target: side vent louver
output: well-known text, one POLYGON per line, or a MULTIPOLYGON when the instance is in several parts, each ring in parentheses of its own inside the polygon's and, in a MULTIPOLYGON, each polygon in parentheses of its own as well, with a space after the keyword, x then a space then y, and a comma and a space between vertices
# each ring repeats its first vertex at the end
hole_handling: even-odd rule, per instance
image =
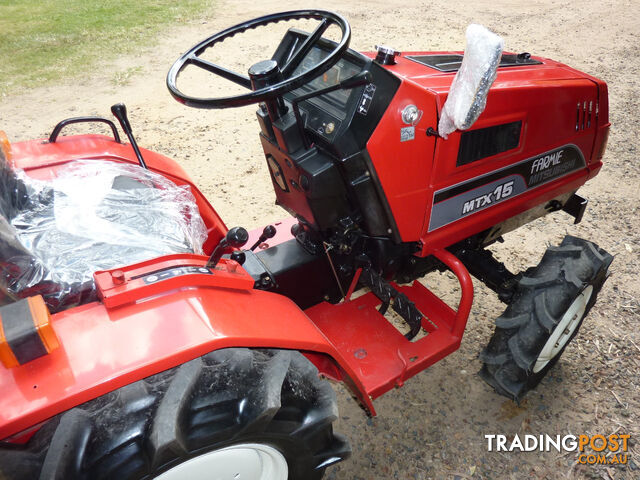
MULTIPOLYGON (((575 129, 576 131, 583 130, 591 127, 593 111, 593 101, 585 101, 581 102, 577 102, 576 115, 576 122, 575 129)), ((596 102, 595 111, 595 119, 597 123, 598 111, 598 106, 596 102)))

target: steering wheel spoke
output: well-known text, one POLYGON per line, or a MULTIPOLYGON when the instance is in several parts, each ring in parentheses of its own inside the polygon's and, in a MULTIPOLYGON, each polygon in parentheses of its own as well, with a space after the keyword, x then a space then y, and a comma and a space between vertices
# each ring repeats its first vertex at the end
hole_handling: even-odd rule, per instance
POLYGON ((244 87, 250 90, 251 84, 249 77, 230 70, 216 64, 203 59, 197 56, 193 55, 188 60, 186 63, 191 64, 207 71, 213 73, 244 87))
POLYGON ((327 29, 331 24, 330 20, 326 18, 323 18, 320 23, 312 33, 302 44, 281 70, 284 77, 286 78, 291 75, 311 49, 322 36, 327 29))

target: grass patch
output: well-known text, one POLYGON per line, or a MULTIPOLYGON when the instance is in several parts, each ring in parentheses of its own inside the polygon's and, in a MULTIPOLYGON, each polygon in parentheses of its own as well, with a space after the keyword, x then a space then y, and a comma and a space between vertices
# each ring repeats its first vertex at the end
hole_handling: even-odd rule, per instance
POLYGON ((87 72, 98 62, 137 50, 164 27, 169 28, 176 23, 183 22, 199 16, 207 17, 212 11, 212 0, 0 0, 0 94, 4 95, 23 87, 34 87, 87 72))
POLYGON ((112 84, 115 86, 124 86, 129 84, 132 77, 138 73, 142 72, 143 68, 144 67, 138 66, 134 67, 130 67, 124 70, 120 71, 116 71, 113 75, 112 80, 112 84))

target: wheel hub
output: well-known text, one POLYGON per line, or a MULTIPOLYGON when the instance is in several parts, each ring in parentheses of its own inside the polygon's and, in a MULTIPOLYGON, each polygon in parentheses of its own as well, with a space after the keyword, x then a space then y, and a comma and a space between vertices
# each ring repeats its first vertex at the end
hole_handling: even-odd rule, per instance
POLYGON ((285 457, 277 450, 271 446, 260 444, 238 444, 209 452, 191 459, 174 467, 157 477, 155 480, 288 480, 288 466, 285 457))
POLYGON ((570 339, 584 315, 587 306, 593 292, 593 286, 589 285, 582 291, 569 307, 545 344, 539 355, 533 368, 533 372, 536 373, 543 369, 551 360, 559 354, 570 339))

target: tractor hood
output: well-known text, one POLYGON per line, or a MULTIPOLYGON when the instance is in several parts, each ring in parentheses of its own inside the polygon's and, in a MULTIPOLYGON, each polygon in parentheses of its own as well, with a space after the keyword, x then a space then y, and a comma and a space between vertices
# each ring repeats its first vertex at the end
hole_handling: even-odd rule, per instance
MULTIPOLYGON (((503 53, 496 77, 489 91, 485 109, 468 131, 456 130, 445 139, 437 136, 438 124, 454 78, 462 60, 463 52, 404 52, 395 58, 395 64, 379 66, 401 80, 401 85, 368 143, 368 151, 403 241, 421 241, 426 245, 447 245, 452 241, 450 228, 442 228, 427 241, 429 214, 435 191, 509 165, 516 158, 529 158, 565 145, 572 145, 579 150, 593 176, 599 167, 602 149, 609 125, 607 87, 603 81, 558 62, 545 58, 503 53), (402 111, 412 106, 418 109, 417 122, 409 127, 414 133, 410 138, 400 137, 407 125, 402 118, 402 111), (402 158, 403 171, 420 172, 420 175, 399 175, 397 158, 402 158), (409 212, 427 212, 422 223, 409 212), (517 132, 510 138, 508 134, 515 125, 517 132)), ((468 234, 464 228, 458 232, 460 239, 468 234)), ((366 53, 367 58, 375 58, 376 53, 366 53)))
MULTIPOLYGON (((396 64, 383 67, 400 78, 416 84, 434 93, 439 100, 437 104, 442 105, 450 89, 452 81, 460 66, 464 52, 460 51, 450 51, 446 52, 403 52, 401 56, 396 57, 396 64)), ((541 57, 534 57, 527 54, 518 54, 505 52, 499 65, 496 79, 491 89, 519 88, 536 85, 542 85, 549 82, 559 82, 569 80, 583 79, 598 80, 586 74, 561 63, 541 57)), ((374 58, 376 53, 366 53, 369 57, 374 58)))

